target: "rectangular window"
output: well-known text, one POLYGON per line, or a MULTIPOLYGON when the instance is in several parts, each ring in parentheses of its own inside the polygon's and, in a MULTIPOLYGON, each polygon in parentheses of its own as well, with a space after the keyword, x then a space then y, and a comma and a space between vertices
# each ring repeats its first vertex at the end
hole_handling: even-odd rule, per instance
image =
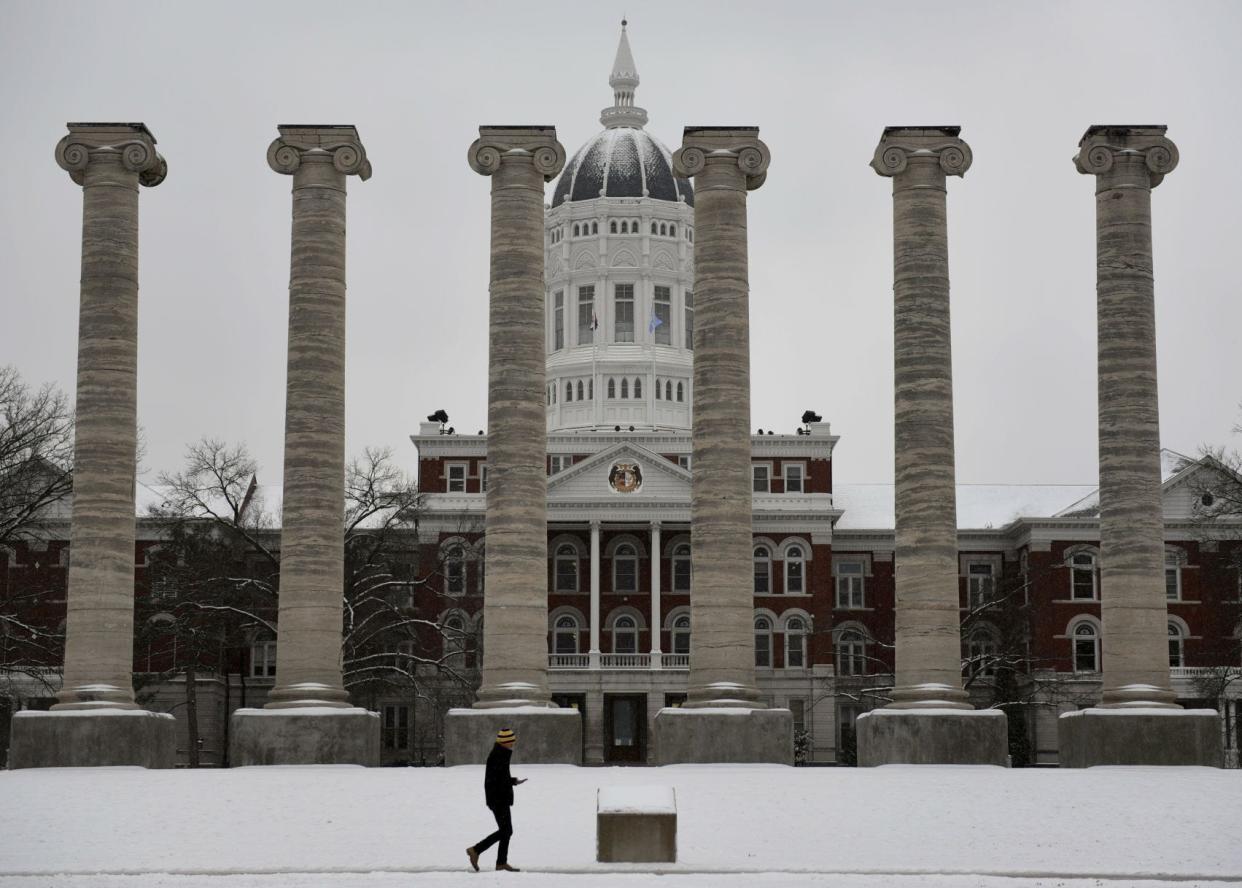
POLYGON ((989 563, 969 563, 967 579, 968 605, 972 610, 993 599, 995 586, 993 572, 993 565, 989 563))
POLYGON ((1181 599, 1180 569, 1175 565, 1166 565, 1165 572, 1165 577, 1166 599, 1172 601, 1177 601, 1181 599))
POLYGON ((468 468, 466 464, 449 464, 447 467, 447 486, 448 492, 465 492, 467 472, 468 468))
POLYGON ((614 290, 614 304, 615 312, 614 341, 621 343, 635 341, 634 332, 634 284, 616 284, 614 290))
POLYGON ((675 555, 673 561, 673 592, 689 593, 691 589, 691 559, 687 556, 679 556, 675 555))
POLYGON ((803 492, 803 466, 800 464, 785 464, 783 467, 784 485, 786 493, 803 492))
POLYGON ((594 285, 587 285, 578 287, 578 345, 589 344, 593 343, 595 318, 594 307, 594 285))
POLYGON ((1096 642, 1094 636, 1087 639, 1075 639, 1075 650, 1074 663, 1076 671, 1083 672, 1097 672, 1096 653, 1096 642))
POLYGON ((766 465, 752 464, 752 482, 753 492, 760 493, 768 493, 770 490, 770 467, 766 465))
POLYGON ((251 677, 275 677, 276 671, 276 641, 262 641, 251 645, 251 666, 250 673, 251 677))
POLYGON ((771 635, 770 631, 759 631, 757 630, 755 634, 755 666, 759 668, 769 668, 772 666, 771 657, 771 635))
POLYGON ((410 743, 410 707, 398 705, 384 705, 382 709, 383 729, 383 747, 388 750, 408 750, 410 743))
POLYGON ((684 332, 685 330, 684 346, 686 350, 693 350, 694 312, 694 306, 693 293, 687 290, 684 295, 684 332))
POLYGON ((554 454, 549 457, 550 469, 548 474, 554 475, 568 468, 572 465, 572 456, 567 454, 554 454))
POLYGON ((755 595, 765 595, 770 593, 770 560, 766 557, 761 558, 757 557, 753 559, 754 591, 755 595))
POLYGON ((564 348, 564 338, 565 334, 564 319, 564 295, 563 291, 557 291, 554 295, 554 345, 553 350, 560 350, 564 348))
POLYGON ((654 318, 659 322, 654 331, 655 344, 671 345, 671 288, 666 286, 654 286, 654 318))
POLYGON ((861 561, 841 561, 833 562, 836 576, 836 608, 841 609, 858 609, 864 607, 865 564, 861 561))
POLYGON ((637 592, 637 559, 633 557, 620 557, 615 559, 615 569, 614 573, 615 585, 614 592, 637 592))
POLYGON ((789 708, 793 716, 793 729, 795 734, 804 732, 806 730, 805 721, 805 701, 802 699, 790 699, 788 702, 789 708))
POLYGON ((688 471, 690 470, 691 462, 691 455, 679 455, 677 458, 678 465, 682 468, 688 471))
POLYGON ((578 566, 576 557, 557 556, 556 561, 556 592, 576 592, 578 584, 578 566))

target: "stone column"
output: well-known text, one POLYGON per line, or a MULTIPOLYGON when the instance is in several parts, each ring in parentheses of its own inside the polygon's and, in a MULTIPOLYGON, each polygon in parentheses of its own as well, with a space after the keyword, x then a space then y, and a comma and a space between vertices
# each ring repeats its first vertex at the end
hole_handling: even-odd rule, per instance
POLYGON ((651 538, 651 622, 650 626, 651 644, 650 652, 651 658, 650 668, 657 669, 662 668, 661 655, 661 527, 660 521, 653 521, 650 526, 651 538))
POLYGON ((757 761, 792 763, 792 717, 788 710, 764 710, 755 681, 753 628, 751 448, 750 444, 749 313, 746 193, 763 185, 770 156, 755 127, 686 127, 682 145, 673 158, 677 176, 695 178, 696 206, 694 381, 693 385, 691 542, 694 579, 691 597, 692 627, 688 701, 683 708, 662 710, 656 717, 656 762, 757 761), (747 716, 720 714, 722 708, 750 710, 747 716))
POLYGON ((590 523, 590 632, 589 665, 591 669, 598 669, 600 664, 600 623, 601 619, 600 596, 600 550, 601 522, 593 519, 590 523))
POLYGON ((1151 191, 1178 165, 1178 148, 1165 136, 1166 126, 1091 126, 1082 139, 1074 163, 1080 173, 1096 176, 1099 446, 1103 710, 1075 712, 1058 720, 1063 766, 1102 764, 1192 764, 1220 766, 1222 755, 1217 714, 1212 710, 1186 711, 1176 705, 1169 673, 1158 411, 1151 215, 1151 191), (1116 709, 1144 710, 1129 715, 1116 709))
POLYGON ((544 187, 563 167, 565 155, 552 127, 522 127, 480 127, 480 136, 467 151, 470 168, 492 179, 489 335, 488 490, 485 527, 487 551, 482 684, 474 710, 451 710, 446 720, 446 755, 449 765, 484 761, 499 728, 510 727, 520 735, 514 757, 525 762, 581 762, 581 723, 574 709, 559 710, 551 703, 547 680, 547 554, 545 372, 546 347, 543 243, 544 187))
POLYGON ((76 420, 64 674, 56 715, 20 711, 13 721, 9 767, 133 765, 172 768, 175 762, 174 722, 170 716, 117 711, 138 710, 132 684, 134 599, 139 185, 154 187, 164 180, 168 167, 155 148, 156 140, 144 124, 69 123, 69 133, 56 146, 56 161, 83 190, 83 201, 76 420))
POLYGON ((892 704, 859 722, 859 764, 895 763, 1005 763, 1007 752, 1005 715, 999 710, 975 713, 962 687, 949 289, 946 207, 946 177, 963 175, 972 163, 971 149, 959 137, 960 127, 886 127, 871 163, 877 174, 893 179, 896 553, 895 558, 895 685, 892 704), (970 717, 954 717, 954 709, 970 717))
POLYGON ((344 450, 346 178, 350 175, 369 180, 372 169, 354 126, 281 126, 266 155, 274 172, 292 176, 292 234, 283 501, 276 681, 264 711, 240 710, 233 716, 232 764, 351 763, 369 765, 379 764, 379 723, 376 714, 351 707, 343 685, 341 664, 342 600, 344 585, 344 450), (334 716, 322 715, 323 707, 343 710, 334 716))

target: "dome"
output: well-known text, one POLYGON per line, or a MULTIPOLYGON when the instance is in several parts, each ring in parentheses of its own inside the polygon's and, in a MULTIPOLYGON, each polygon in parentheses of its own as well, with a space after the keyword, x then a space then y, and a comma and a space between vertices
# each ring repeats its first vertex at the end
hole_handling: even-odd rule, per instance
POLYGON ((676 202, 683 197, 688 205, 694 206, 693 187, 688 180, 674 177, 670 151, 643 129, 631 127, 607 128, 580 148, 566 165, 554 192, 552 206, 556 207, 567 201, 573 202, 606 197, 648 197, 652 199, 676 202))

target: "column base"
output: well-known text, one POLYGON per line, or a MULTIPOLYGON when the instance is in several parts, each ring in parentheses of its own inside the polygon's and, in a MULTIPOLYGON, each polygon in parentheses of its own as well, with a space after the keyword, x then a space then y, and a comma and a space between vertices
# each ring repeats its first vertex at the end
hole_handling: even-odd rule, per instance
POLYGON ((705 708, 663 708, 657 714, 654 721, 652 762, 659 765, 686 763, 767 763, 792 765, 794 760, 792 713, 787 709, 705 708))
POLYGON ((12 721, 8 768, 133 766, 155 769, 173 768, 176 763, 176 721, 172 715, 137 709, 89 709, 83 710, 27 711, 15 713, 12 721))
POLYGON ((1123 709, 1091 708, 1061 715, 1058 721, 1059 767, 1079 768, 1103 765, 1159 765, 1223 767, 1220 715, 1213 709, 1194 710, 1153 708, 1123 709))
POLYGON ((504 728, 513 729, 517 738, 512 757, 512 764, 583 764, 582 717, 577 710, 570 708, 526 706, 508 708, 452 709, 446 714, 444 724, 445 765, 484 764, 495 743, 497 732, 504 728))
POLYGON ((991 765, 1005 767, 1009 766, 1007 718, 1001 710, 911 709, 882 708, 860 715, 856 723, 858 766, 869 767, 890 764, 938 764, 991 765))
POLYGON ((380 762, 380 722, 378 714, 359 708, 305 707, 272 709, 239 709, 234 712, 230 725, 229 761, 231 767, 267 765, 350 764, 375 768, 380 762))

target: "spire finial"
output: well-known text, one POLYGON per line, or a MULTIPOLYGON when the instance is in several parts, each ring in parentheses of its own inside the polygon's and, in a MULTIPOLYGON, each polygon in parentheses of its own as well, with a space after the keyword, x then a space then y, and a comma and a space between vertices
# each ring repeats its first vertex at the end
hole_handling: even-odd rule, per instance
POLYGON ((609 81, 614 93, 614 105, 601 113, 601 123, 609 128, 625 126, 641 128, 647 122, 647 115, 645 110, 634 105, 634 96, 640 80, 629 44, 626 28, 629 22, 623 15, 620 39, 609 81))

